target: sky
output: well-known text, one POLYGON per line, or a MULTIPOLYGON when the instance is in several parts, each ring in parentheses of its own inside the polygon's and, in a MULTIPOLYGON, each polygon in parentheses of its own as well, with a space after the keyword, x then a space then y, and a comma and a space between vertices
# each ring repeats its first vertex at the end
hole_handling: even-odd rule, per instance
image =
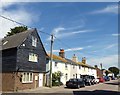
MULTIPOLYGON (((50 50, 50 36, 45 34, 46 33, 51 34, 55 34, 53 35, 57 38, 54 38, 53 49, 53 53, 57 55, 59 55, 59 51, 61 48, 65 50, 65 56, 70 59, 71 59, 74 53, 77 56, 79 61, 81 61, 82 57, 86 57, 87 61, 88 64, 93 66, 96 65, 100 66, 100 62, 104 66, 102 67, 106 69, 112 66, 114 66, 118 67, 118 38, 120 35, 118 32, 118 3, 116 2, 63 2, 12 2, 5 2, 7 3, 2 3, 0 14, 4 16, 22 23, 26 25, 37 29, 45 48, 48 53, 50 50), (41 33, 40 31, 46 32, 45 33, 41 33)), ((0 38, 3 38, 8 31, 12 28, 19 25, 14 22, 11 22, 2 18, 0 18, 0 23, 2 27, 0 35, 0 38)))

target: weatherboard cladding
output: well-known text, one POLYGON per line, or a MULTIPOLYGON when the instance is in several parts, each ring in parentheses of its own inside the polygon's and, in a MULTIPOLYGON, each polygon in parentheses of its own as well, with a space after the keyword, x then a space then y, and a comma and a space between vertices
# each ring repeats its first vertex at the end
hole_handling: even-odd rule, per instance
POLYGON ((7 44, 3 46, 2 54, 3 54, 2 58, 2 62, 4 67, 3 71, 24 71, 41 72, 45 72, 46 68, 46 53, 42 43, 38 34, 36 30, 37 29, 32 30, 24 31, 26 32, 19 33, 10 37, 9 37, 3 39, 3 43, 8 40, 8 43, 7 44), (31 62, 27 59, 29 59, 29 53, 34 53, 38 55, 38 62, 31 62), (37 42, 37 47, 33 47, 32 44, 32 36, 36 37, 38 39, 37 42), (25 44, 25 46, 21 45, 24 44, 25 44), (11 69, 8 68, 11 66, 11 69), (14 41, 13 43, 11 42, 14 41))

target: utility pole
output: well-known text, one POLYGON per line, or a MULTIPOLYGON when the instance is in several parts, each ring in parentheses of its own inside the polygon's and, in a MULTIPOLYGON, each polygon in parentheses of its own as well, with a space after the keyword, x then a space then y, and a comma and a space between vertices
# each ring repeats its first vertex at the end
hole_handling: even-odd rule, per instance
POLYGON ((53 37, 53 33, 51 36, 51 42, 50 55, 50 68, 49 81, 49 85, 51 89, 52 87, 52 67, 53 55, 52 53, 53 49, 53 44, 54 40, 53 37))
POLYGON ((100 63, 101 71, 102 69, 102 63, 100 63))

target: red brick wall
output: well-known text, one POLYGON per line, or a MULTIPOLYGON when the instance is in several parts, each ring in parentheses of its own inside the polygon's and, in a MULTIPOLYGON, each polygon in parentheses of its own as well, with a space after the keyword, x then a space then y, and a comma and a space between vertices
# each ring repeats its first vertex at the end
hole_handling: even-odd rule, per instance
POLYGON ((20 90, 29 89, 33 89, 39 86, 38 85, 39 80, 38 82, 39 78, 39 77, 38 78, 37 82, 36 80, 35 82, 35 76, 38 76, 39 76, 39 75, 39 73, 33 73, 33 82, 31 83, 22 83, 20 80, 21 71, 20 73, 19 71, 16 75, 15 80, 15 90, 20 90))
POLYGON ((97 76, 98 78, 103 77, 103 72, 98 68, 96 68, 97 72, 97 76))
POLYGON ((22 83, 22 81, 20 81, 20 78, 21 72, 17 72, 19 73, 2 73, 2 91, 13 91, 22 90, 29 89, 33 89, 37 87, 38 87, 39 83, 38 79, 39 80, 39 77, 38 78, 37 82, 36 80, 35 82, 35 76, 39 76, 39 75, 39 73, 33 73, 33 82, 31 83, 22 83))
POLYGON ((12 73, 2 73, 2 91, 14 91, 15 79, 15 74, 11 72, 12 73))

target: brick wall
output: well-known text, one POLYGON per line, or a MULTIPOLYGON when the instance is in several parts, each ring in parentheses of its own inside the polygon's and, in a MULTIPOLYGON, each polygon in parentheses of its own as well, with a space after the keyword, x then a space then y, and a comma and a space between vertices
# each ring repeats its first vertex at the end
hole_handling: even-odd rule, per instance
POLYGON ((39 75, 39 73, 33 73, 33 82, 31 83, 22 83, 22 81, 20 79, 21 72, 17 72, 19 73, 2 73, 2 91, 15 91, 19 90, 32 89, 37 88, 39 85, 39 80, 38 82, 39 78, 39 77, 38 78, 37 82, 36 80, 35 82, 35 76, 38 76, 39 76, 39 75))
POLYGON ((97 72, 97 76, 98 78, 103 77, 103 72, 98 68, 96 68, 97 72))
POLYGON ((33 89, 38 87, 39 81, 38 82, 39 78, 39 77, 38 78, 38 80, 36 82, 35 77, 36 76, 39 76, 39 75, 39 73, 33 73, 33 82, 31 83, 22 83, 20 80, 21 71, 20 73, 19 71, 16 75, 15 80, 15 90, 20 90, 29 89, 33 89))
POLYGON ((15 79, 15 74, 11 72, 12 73, 2 73, 2 91, 14 91, 15 79))

